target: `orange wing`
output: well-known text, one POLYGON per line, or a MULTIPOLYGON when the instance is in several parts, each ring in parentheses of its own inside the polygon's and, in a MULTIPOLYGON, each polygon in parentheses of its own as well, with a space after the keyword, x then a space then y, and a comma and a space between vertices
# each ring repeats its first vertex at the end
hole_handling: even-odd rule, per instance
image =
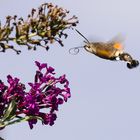
POLYGON ((116 44, 115 42, 113 46, 115 49, 122 50, 123 50, 123 45, 121 43, 116 42, 116 44))

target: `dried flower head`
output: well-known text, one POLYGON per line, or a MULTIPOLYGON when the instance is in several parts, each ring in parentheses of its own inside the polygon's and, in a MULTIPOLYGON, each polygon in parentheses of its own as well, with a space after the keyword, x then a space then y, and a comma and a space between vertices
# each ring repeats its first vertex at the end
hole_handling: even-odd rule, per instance
POLYGON ((63 45, 61 38, 64 36, 66 39, 68 35, 63 32, 65 30, 77 25, 78 21, 76 16, 74 16, 68 19, 67 18, 69 11, 65 10, 64 9, 57 6, 58 5, 55 6, 51 3, 44 3, 37 9, 32 9, 26 20, 25 21, 22 17, 18 19, 17 15, 13 16, 7 16, 5 25, 3 27, 0 23, 0 46, 1 52, 5 52, 7 49, 11 49, 15 51, 18 55, 22 51, 15 49, 15 47, 9 43, 14 42, 17 44, 21 46, 27 46, 29 50, 32 49, 36 50, 37 46, 41 46, 47 50, 49 49, 48 44, 53 44, 51 43, 58 42, 62 47, 63 45))

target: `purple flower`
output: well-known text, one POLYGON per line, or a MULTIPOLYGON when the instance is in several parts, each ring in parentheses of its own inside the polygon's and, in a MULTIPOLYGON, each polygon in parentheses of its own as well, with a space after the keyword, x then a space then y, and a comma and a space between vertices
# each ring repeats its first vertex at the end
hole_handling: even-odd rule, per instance
POLYGON ((28 122, 30 129, 33 129, 33 124, 36 124, 37 123, 37 119, 32 119, 28 121, 28 122))
POLYGON ((40 64, 38 61, 35 61, 36 65, 41 72, 42 69, 47 67, 47 64, 45 63, 40 64))
POLYGON ((8 75, 7 78, 8 83, 12 86, 16 85, 19 81, 19 80, 20 79, 16 78, 13 79, 11 75, 8 75))
POLYGON ((43 119, 42 124, 48 125, 52 126, 53 125, 55 120, 56 120, 57 116, 55 113, 46 114, 44 113, 40 113, 40 117, 43 119))
POLYGON ((65 75, 59 77, 59 78, 55 77, 54 68, 53 68, 49 66, 45 63, 42 64, 37 61, 35 61, 35 63, 38 68, 38 70, 37 70, 34 78, 34 82, 30 82, 28 83, 30 87, 29 91, 25 91, 25 88, 26 89, 24 84, 20 83, 20 80, 9 75, 7 76, 7 80, 9 85, 7 87, 1 80, 0 83, 0 119, 4 121, 0 122, 0 129, 5 128, 5 127, 8 123, 13 124, 15 123, 15 118, 18 118, 17 123, 23 121, 21 120, 25 120, 29 122, 28 123, 31 129, 33 128, 33 125, 37 124, 37 120, 41 120, 43 125, 53 125, 57 117, 57 112, 60 105, 61 105, 68 100, 71 96, 70 92, 69 83, 65 75))
POLYGON ((47 69, 48 73, 56 74, 52 72, 55 70, 53 69, 55 68, 49 67, 47 69))

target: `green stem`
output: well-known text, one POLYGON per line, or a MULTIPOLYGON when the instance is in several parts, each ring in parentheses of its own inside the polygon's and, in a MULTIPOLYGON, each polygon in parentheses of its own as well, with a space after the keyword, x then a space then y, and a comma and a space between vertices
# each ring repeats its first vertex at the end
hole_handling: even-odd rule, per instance
POLYGON ((6 127, 6 126, 18 123, 25 121, 28 121, 32 119, 38 119, 42 121, 42 118, 37 116, 27 116, 25 117, 24 117, 17 119, 13 121, 0 122, 0 129, 2 127, 6 127))
MULTIPOLYGON (((12 41, 16 42, 18 40, 14 37, 9 37, 8 39, 6 38, 1 39, 0 41, 12 41)), ((36 34, 38 33, 32 33, 27 36, 30 38, 31 38, 38 35, 36 34)), ((21 36, 20 39, 24 39, 25 37, 26 36, 21 36)))

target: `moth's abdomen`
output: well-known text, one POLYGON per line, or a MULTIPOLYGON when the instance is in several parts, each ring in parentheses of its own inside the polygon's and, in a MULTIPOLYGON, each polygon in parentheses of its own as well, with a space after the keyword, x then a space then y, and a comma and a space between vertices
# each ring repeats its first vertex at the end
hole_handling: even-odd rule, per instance
POLYGON ((127 53, 122 53, 120 56, 120 60, 128 62, 127 63, 127 67, 130 69, 134 68, 138 66, 139 66, 139 61, 134 59, 133 59, 131 55, 127 53))

